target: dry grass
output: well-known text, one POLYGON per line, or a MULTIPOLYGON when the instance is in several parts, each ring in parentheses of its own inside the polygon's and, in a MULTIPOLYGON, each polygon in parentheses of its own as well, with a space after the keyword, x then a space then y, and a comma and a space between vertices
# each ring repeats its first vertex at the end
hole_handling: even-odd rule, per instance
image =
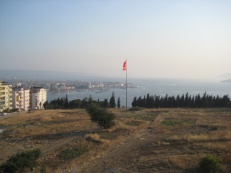
POLYGON ((198 167, 199 162, 200 158, 199 156, 185 155, 173 155, 175 156, 171 156, 167 159, 170 164, 175 167, 181 169, 185 170, 194 168, 198 167))
POLYGON ((104 142, 106 141, 102 139, 101 140, 100 135, 96 134, 86 134, 85 137, 86 140, 91 142, 99 144, 104 142))
MULTIPOLYGON (((222 141, 224 142, 220 141, 220 143, 218 140, 217 142, 213 142, 199 143, 195 143, 196 146, 199 146, 207 148, 211 150, 217 150, 225 152, 230 152, 231 145, 231 141, 225 142, 227 141, 222 141)), ((231 156, 230 158, 230 164, 231 162, 231 156)))
POLYGON ((11 116, 5 118, 0 121, 0 125, 7 129, 1 134, 0 148, 1 154, 0 159, 0 163, 6 160, 8 156, 12 155, 21 150, 44 147, 44 148, 48 147, 55 142, 66 138, 67 137, 74 137, 79 135, 82 136, 82 133, 93 130, 98 127, 91 123, 89 118, 84 110, 48 110, 44 111, 36 111, 32 113, 22 113, 11 116))
POLYGON ((168 140, 179 141, 196 142, 201 142, 205 141, 203 142, 214 141, 224 141, 231 140, 231 132, 229 131, 218 131, 220 132, 215 132, 208 134, 189 135, 174 135, 168 138, 168 140))
MULTIPOLYGON (((116 114, 116 125, 109 129, 101 129, 95 124, 91 122, 85 110, 80 109, 76 110, 55 110, 37 111, 29 113, 22 113, 0 120, 0 127, 7 128, 4 132, 0 134, 0 163, 2 163, 10 156, 21 150, 40 148, 45 152, 40 160, 41 167, 33 172, 40 172, 40 169, 46 169, 47 172, 77 172, 92 162, 95 163, 101 158, 107 158, 111 151, 115 150, 119 146, 126 148, 120 155, 116 155, 113 162, 107 163, 113 165, 122 158, 116 158, 119 157, 126 158, 131 152, 124 154, 133 144, 137 144, 137 148, 133 150, 136 152, 140 151, 145 152, 143 156, 136 155, 123 161, 124 164, 132 164, 131 160, 136 159, 142 161, 142 164, 147 165, 153 163, 156 172, 163 167, 170 170, 188 170, 197 168, 200 158, 207 154, 217 154, 223 159, 222 168, 224 172, 230 171, 231 155, 230 151, 231 145, 231 110, 219 109, 144 109, 132 112, 125 109, 111 109, 112 112, 116 114), (75 159, 65 162, 57 158, 58 152, 72 146, 81 144, 88 146, 89 150, 87 153, 75 159), (163 124, 169 121, 174 123, 170 126, 163 124), (127 146, 128 141, 133 141, 127 146), (144 146, 154 147, 153 149, 144 146), (154 152, 156 154, 149 155, 154 152), (140 143, 140 147, 137 143, 140 143)), ((135 172, 131 169, 137 165, 132 165, 128 171, 135 172)))
POLYGON ((21 115, 8 118, 0 122, 0 125, 4 125, 10 131, 17 130, 17 135, 22 137, 29 136, 43 135, 52 134, 63 133, 72 132, 76 130, 80 131, 81 130, 87 130, 91 128, 91 124, 90 121, 85 112, 75 112, 67 111, 65 112, 61 110, 55 111, 53 110, 49 111, 51 110, 47 111, 37 111, 32 114, 33 113, 21 113, 19 114, 21 115))

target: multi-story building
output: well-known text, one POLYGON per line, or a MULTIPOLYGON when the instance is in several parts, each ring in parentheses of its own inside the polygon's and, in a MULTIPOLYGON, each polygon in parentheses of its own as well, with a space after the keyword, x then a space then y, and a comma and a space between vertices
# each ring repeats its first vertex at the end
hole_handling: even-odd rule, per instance
POLYGON ((28 111, 30 106, 30 90, 26 90, 20 87, 15 87, 17 88, 13 88, 12 99, 13 103, 13 107, 14 109, 18 109, 20 111, 28 111))
POLYGON ((44 104, 47 100, 47 90, 41 87, 31 87, 30 90, 30 107, 32 110, 39 109, 44 109, 44 105, 43 107, 44 104))
POLYGON ((6 82, 0 81, 0 112, 1 112, 7 109, 12 109, 12 85, 8 85, 6 82))

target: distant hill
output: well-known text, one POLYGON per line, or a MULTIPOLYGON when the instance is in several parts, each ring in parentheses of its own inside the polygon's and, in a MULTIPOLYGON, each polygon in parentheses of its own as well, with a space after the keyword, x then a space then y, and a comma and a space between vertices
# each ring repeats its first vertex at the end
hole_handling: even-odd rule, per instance
POLYGON ((231 73, 226 73, 228 74, 223 74, 216 77, 217 79, 222 80, 226 80, 231 79, 231 73))
POLYGON ((30 70, 29 70, 0 70, 0 79, 21 79, 40 80, 80 80, 88 78, 90 78, 91 77, 86 75, 75 73, 69 72, 51 71, 30 70))
POLYGON ((231 82, 231 79, 227 79, 229 80, 223 80, 220 82, 231 82))

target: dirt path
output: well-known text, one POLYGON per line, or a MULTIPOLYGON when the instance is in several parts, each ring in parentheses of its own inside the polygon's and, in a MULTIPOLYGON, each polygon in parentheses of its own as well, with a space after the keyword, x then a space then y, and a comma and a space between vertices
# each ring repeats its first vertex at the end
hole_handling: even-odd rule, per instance
MULTIPOLYGON (((140 131, 132 135, 124 141, 109 148, 107 152, 103 154, 99 154, 94 160, 90 160, 84 165, 80 165, 77 167, 72 169, 72 172, 79 173, 138 173, 142 172, 147 173, 155 172, 160 173, 170 172, 187 173, 195 172, 195 166, 198 165, 198 160, 201 156, 202 153, 208 152, 215 152, 211 150, 209 151, 202 146, 194 144, 212 142, 204 140, 200 141, 192 141, 192 142, 183 140, 181 141, 171 141, 165 140, 169 137, 176 135, 190 134, 194 130, 192 127, 188 126, 176 128, 172 129, 159 126, 154 129, 145 128, 140 131), (194 165, 193 169, 189 166, 183 168, 180 163, 184 163, 183 165, 194 165)), ((230 141, 223 141, 224 143, 230 141)))
POLYGON ((89 131, 80 131, 80 132, 75 134, 75 136, 67 137, 63 139, 61 139, 59 140, 46 145, 40 148, 42 152, 43 155, 47 155, 60 148, 63 146, 64 146, 73 141, 79 140, 80 139, 85 136, 88 132, 89 131))
POLYGON ((109 149, 108 152, 94 160, 95 161, 90 162, 83 167, 78 169, 73 169, 77 172, 82 173, 100 173, 104 172, 107 173, 114 172, 112 173, 129 172, 137 172, 135 164, 136 164, 135 161, 138 155, 139 155, 138 151, 140 151, 140 148, 145 146, 146 145, 151 142, 155 142, 158 146, 158 141, 159 137, 163 137, 163 135, 168 135, 169 131, 163 130, 164 129, 155 130, 155 132, 153 132, 153 130, 148 129, 144 129, 130 137, 124 141, 109 149), (150 131, 152 132, 154 133, 150 133, 150 131), (154 136, 155 134, 155 138, 153 138, 154 136))

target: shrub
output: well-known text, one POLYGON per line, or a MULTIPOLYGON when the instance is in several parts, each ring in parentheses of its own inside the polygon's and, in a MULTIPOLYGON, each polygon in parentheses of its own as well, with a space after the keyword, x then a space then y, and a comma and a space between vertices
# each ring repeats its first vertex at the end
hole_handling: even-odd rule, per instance
POLYGON ((18 170, 16 165, 14 163, 10 162, 8 162, 4 163, 4 164, 0 166, 0 172, 3 173, 14 173, 18 170))
POLYGON ((104 128, 108 128, 112 127, 115 123, 114 124, 115 114, 112 113, 107 111, 105 108, 101 108, 97 105, 92 103, 92 104, 89 105, 86 110, 87 110, 91 118, 91 121, 96 123, 100 126, 104 128))
POLYGON ((16 154, 16 155, 11 156, 5 163, 1 165, 0 169, 0 173, 1 172, 7 173, 24 172, 25 169, 28 168, 32 170, 33 168, 37 166, 37 161, 36 161, 41 154, 41 151, 39 149, 35 149, 35 150, 21 152, 16 154))
POLYGON ((217 173, 221 171, 221 167, 220 165, 221 159, 217 157, 212 155, 209 155, 203 158, 202 159, 200 162, 200 168, 203 173, 217 173))
POLYGON ((59 153, 59 157, 64 160, 69 160, 79 156, 85 153, 86 151, 87 153, 87 147, 85 146, 74 146, 76 147, 71 147, 67 149, 62 151, 59 153))

